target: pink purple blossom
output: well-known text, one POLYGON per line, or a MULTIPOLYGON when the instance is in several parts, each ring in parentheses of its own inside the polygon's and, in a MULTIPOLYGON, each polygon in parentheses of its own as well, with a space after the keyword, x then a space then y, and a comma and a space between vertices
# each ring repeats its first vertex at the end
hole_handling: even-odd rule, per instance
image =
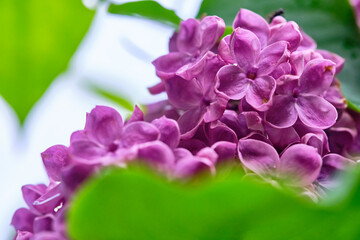
POLYGON ((154 94, 164 92, 168 95, 166 100, 148 105, 145 112, 136 106, 130 118, 126 122, 115 109, 97 105, 87 116, 84 129, 74 132, 70 139, 70 146, 58 145, 51 147, 41 154, 49 180, 49 185, 25 185, 22 190, 27 207, 18 209, 13 216, 12 223, 18 233, 16 239, 67 239, 65 216, 74 194, 89 177, 109 165, 123 168, 135 161, 143 162, 172 181, 187 181, 203 171, 214 176, 218 165, 229 161, 243 167, 247 175, 254 174, 265 181, 281 183, 315 198, 322 197, 323 193, 337 186, 336 174, 356 164, 353 158, 360 153, 360 115, 348 109, 336 77, 344 65, 344 59, 334 53, 317 49, 316 42, 301 29, 295 22, 287 21, 282 17, 275 17, 270 24, 258 14, 242 8, 235 18, 231 35, 223 36, 225 25, 223 20, 215 16, 206 17, 201 20, 191 19, 182 22, 179 29, 169 41, 169 54, 160 57, 153 62, 160 82, 149 90, 154 94))

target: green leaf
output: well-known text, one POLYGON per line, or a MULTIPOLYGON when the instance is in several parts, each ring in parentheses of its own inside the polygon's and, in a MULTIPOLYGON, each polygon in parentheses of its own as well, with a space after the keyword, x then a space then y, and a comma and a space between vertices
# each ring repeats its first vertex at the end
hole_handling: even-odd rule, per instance
POLYGON ((0 69, 0 95, 13 107, 21 122, 23 122, 27 114, 36 101, 38 100, 56 76, 65 71, 69 61, 87 31, 94 13, 83 6, 80 0, 68 0, 54 1, 32 0, 21 1, 5 0, 0 0, 0 23, 1 27, 0 50, 0 56, 1 60, 0 69))
POLYGON ((199 185, 183 186, 139 170, 112 169, 104 171, 100 176, 89 182, 74 199, 68 217, 70 236, 74 239, 80 240, 103 239, 155 239, 159 240, 178 239, 196 240, 223 239, 266 239, 270 240, 287 239, 355 239, 360 233, 359 223, 355 220, 360 218, 360 204, 357 198, 359 194, 353 194, 354 200, 350 204, 333 207, 318 206, 310 202, 301 201, 270 186, 253 182, 242 181, 240 173, 234 172, 199 185))
POLYGON ((178 17, 174 11, 165 8, 158 3, 154 1, 140 1, 130 2, 122 4, 116 5, 118 4, 111 4, 109 7, 108 12, 115 14, 132 16, 145 18, 159 22, 170 26, 176 28, 179 26, 181 19, 182 18, 178 17))
POLYGON ((220 1, 216 0, 204 0, 199 11, 198 18, 204 14, 213 15, 217 15, 223 18, 227 24, 231 25, 233 20, 240 8, 247 8, 265 17, 280 8, 285 9, 285 16, 287 20, 293 20, 297 22, 302 29, 316 40, 318 44, 318 48, 325 49, 336 53, 345 58, 346 62, 344 68, 339 76, 345 97, 353 103, 358 109, 360 106, 360 83, 359 79, 360 73, 360 38, 353 11, 349 3, 351 1, 341 0, 274 0, 270 1, 266 0, 224 0, 220 1))
POLYGON ((116 93, 112 91, 99 86, 93 85, 89 85, 91 86, 87 86, 91 89, 90 90, 107 99, 117 104, 127 110, 132 111, 134 110, 134 105, 131 101, 127 100, 128 98, 124 96, 123 96, 117 92, 116 93))

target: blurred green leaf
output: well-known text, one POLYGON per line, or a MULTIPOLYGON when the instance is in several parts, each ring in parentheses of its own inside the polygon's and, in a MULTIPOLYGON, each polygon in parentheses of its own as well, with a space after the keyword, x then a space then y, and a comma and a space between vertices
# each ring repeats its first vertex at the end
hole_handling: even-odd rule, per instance
POLYGON ((175 28, 179 26, 181 19, 182 18, 178 17, 174 11, 165 8, 158 3, 154 1, 149 0, 147 1, 140 1, 130 2, 122 4, 116 5, 118 4, 111 4, 109 7, 108 12, 115 14, 132 16, 144 18, 157 21, 175 28))
POLYGON ((335 52, 346 59, 345 65, 339 77, 342 83, 342 87, 345 97, 351 101, 356 106, 358 111, 360 104, 360 83, 359 79, 360 75, 360 42, 359 33, 351 6, 347 0, 273 0, 224 0, 220 1, 216 0, 204 0, 199 10, 198 17, 200 17, 204 14, 213 15, 217 15, 223 18, 228 25, 231 25, 236 15, 240 8, 247 8, 265 17, 280 8, 285 9, 285 16, 287 20, 293 20, 297 22, 302 29, 316 40, 319 48, 335 52))
POLYGON ((0 23, 1 27, 0 50, 0 95, 13 107, 21 122, 23 122, 27 114, 36 101, 40 98, 49 85, 58 75, 66 70, 69 61, 87 31, 94 13, 83 6, 80 0, 68 0, 54 1, 32 0, 21 1, 5 0, 0 0, 0 23))
POLYGON ((134 104, 130 101, 129 101, 127 97, 123 96, 117 92, 112 91, 99 86, 93 85, 91 85, 89 86, 90 90, 91 90, 101 96, 117 104, 127 110, 132 111, 134 110, 134 104))
POLYGON ((356 198, 359 194, 353 194, 354 201, 350 204, 333 207, 321 207, 309 202, 302 201, 275 189, 271 186, 252 182, 242 181, 239 174, 234 172, 223 177, 216 178, 201 185, 192 186, 182 186, 160 178, 143 171, 135 170, 114 169, 105 171, 98 177, 88 183, 75 198, 68 217, 70 236, 74 239, 80 240, 103 239, 155 239, 159 240, 180 239, 194 240, 227 239, 257 239, 261 240, 296 239, 356 239, 360 234, 360 202, 356 198))

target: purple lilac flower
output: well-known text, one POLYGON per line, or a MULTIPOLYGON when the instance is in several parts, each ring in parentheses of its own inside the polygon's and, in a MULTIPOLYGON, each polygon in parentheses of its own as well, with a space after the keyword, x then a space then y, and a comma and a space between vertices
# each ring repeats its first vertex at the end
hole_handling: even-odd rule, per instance
POLYGON ((237 28, 230 37, 230 52, 237 65, 226 65, 220 69, 217 76, 219 81, 218 83, 217 90, 233 100, 239 100, 245 97, 246 101, 257 110, 264 111, 268 109, 272 102, 272 97, 275 91, 276 85, 275 79, 269 75, 279 64, 287 60, 289 54, 287 49, 288 43, 284 41, 279 41, 272 44, 261 50, 261 45, 260 41, 255 34, 248 30, 237 28))
POLYGON ((275 17, 269 26, 266 20, 259 15, 249 10, 245 9, 241 9, 238 13, 233 23, 233 28, 235 29, 239 27, 248 30, 252 32, 256 35, 259 40, 261 44, 261 50, 267 46, 280 41, 286 41, 289 45, 288 50, 293 51, 297 49, 302 41, 303 37, 300 31, 299 27, 296 23, 292 21, 288 22, 282 17, 275 17))
POLYGON ((224 63, 215 56, 207 56, 204 60, 204 66, 200 73, 194 78, 190 80, 186 80, 178 76, 165 80, 165 87, 166 91, 170 103, 176 108, 185 111, 179 118, 178 121, 181 133, 184 137, 189 138, 193 136, 196 130, 202 122, 211 122, 219 119, 225 110, 228 99, 224 94, 216 92, 215 89, 216 80, 215 76, 217 72, 224 63))
POLYGON ((300 144, 292 145, 283 152, 280 157, 275 149, 270 145, 261 141, 250 139, 240 140, 238 146, 238 152, 240 160, 248 169, 265 178, 274 178, 283 180, 285 179, 287 184, 295 186, 303 187, 310 184, 317 179, 321 169, 322 160, 316 149, 308 145, 300 144))
MULTIPOLYGON (((176 75, 185 79, 190 80, 196 76, 203 67, 204 61, 207 56, 215 55, 209 50, 211 50, 223 34, 225 29, 225 24, 223 20, 216 16, 207 16, 200 21, 196 19, 190 19, 183 21, 180 25, 179 31, 173 38, 169 47, 171 51, 169 54, 160 57, 153 61, 153 65, 155 66, 157 75, 163 80, 176 76, 176 75)), ((164 86, 162 81, 161 83, 149 89, 151 93, 155 94, 164 91, 164 86)))
POLYGON ((360 115, 347 109, 346 99, 342 95, 339 82, 335 77, 341 70, 345 60, 334 53, 318 49, 315 41, 291 21, 287 21, 282 17, 275 17, 269 25, 259 14, 241 8, 233 23, 233 33, 220 39, 224 32, 224 21, 216 16, 205 17, 201 20, 191 19, 182 22, 178 31, 171 38, 169 44, 170 53, 153 61, 160 83, 148 90, 155 94, 166 91, 168 98, 160 102, 149 104, 145 112, 136 106, 130 118, 125 122, 116 110, 103 106, 97 106, 87 115, 85 127, 71 135, 70 146, 54 145, 41 154, 42 160, 49 178, 49 184, 26 185, 21 189, 28 208, 20 208, 15 212, 11 223, 17 231, 16 239, 27 240, 48 239, 63 240, 68 239, 65 219, 72 197, 89 177, 99 172, 105 166, 124 167, 134 161, 142 161, 158 172, 166 176, 170 181, 190 179, 203 172, 215 175, 218 164, 230 161, 243 167, 248 174, 257 175, 267 181, 279 181, 314 199, 326 196, 326 192, 340 185, 335 175, 356 164, 352 159, 360 154, 360 115))
POLYGON ((337 118, 337 112, 334 106, 332 105, 321 96, 330 86, 333 80, 335 69, 335 64, 329 60, 319 59, 314 59, 307 63, 303 72, 299 78, 290 75, 286 75, 282 78, 278 80, 279 85, 277 89, 278 95, 274 96, 274 101, 272 106, 266 114, 265 119, 276 127, 281 128, 291 127, 296 121, 298 117, 307 126, 324 129, 328 128, 334 124, 337 118))

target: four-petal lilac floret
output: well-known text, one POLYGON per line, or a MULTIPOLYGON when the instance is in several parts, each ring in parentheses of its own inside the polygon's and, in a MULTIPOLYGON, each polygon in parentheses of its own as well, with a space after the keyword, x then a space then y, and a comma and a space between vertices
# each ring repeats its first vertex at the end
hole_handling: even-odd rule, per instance
POLYGON ((266 111, 272 102, 272 97, 276 87, 276 80, 270 75, 278 65, 287 60, 290 55, 287 49, 288 43, 284 41, 278 41, 268 46, 261 50, 261 45, 260 41, 254 33, 248 30, 237 28, 230 37, 230 52, 236 64, 232 65, 226 65, 220 69, 217 76, 219 81, 217 88, 218 91, 223 93, 232 100, 239 100, 244 97, 249 104, 259 111, 266 111))
MULTIPOLYGON (((173 38, 170 45, 171 52, 168 54, 160 57, 153 61, 153 65, 155 66, 157 75, 163 80, 176 76, 189 80, 195 77, 203 67, 204 62, 207 57, 215 54, 211 50, 223 34, 225 29, 225 24, 223 20, 216 16, 207 16, 200 21, 196 19, 190 19, 183 21, 180 25, 179 31, 173 38)), ((149 89, 151 93, 155 94, 164 91, 164 86, 162 81, 161 83, 149 89)))
POLYGON ((278 95, 274 96, 274 101, 272 107, 266 112, 265 117, 266 121, 279 128, 285 128, 294 125, 298 117, 307 126, 323 129, 329 128, 336 122, 337 116, 336 108, 322 97, 324 93, 330 86, 334 78, 335 69, 335 65, 332 61, 323 59, 314 59, 307 63, 303 72, 299 78, 289 75, 285 75, 278 80, 279 85, 277 89, 278 95))

